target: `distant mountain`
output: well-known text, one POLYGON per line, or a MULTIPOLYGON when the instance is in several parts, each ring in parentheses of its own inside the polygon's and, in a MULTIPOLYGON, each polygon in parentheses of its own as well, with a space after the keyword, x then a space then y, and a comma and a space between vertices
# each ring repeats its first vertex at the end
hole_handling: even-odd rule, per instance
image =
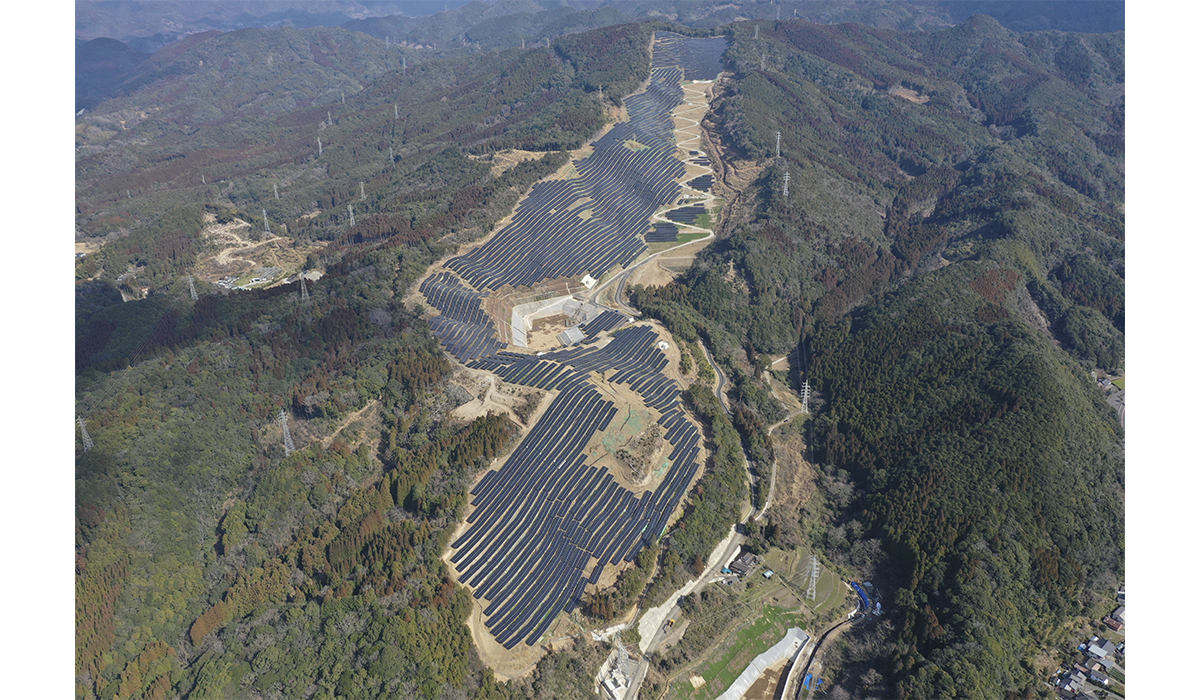
POLYGON ((135 71, 136 67, 149 58, 149 54, 140 52, 115 39, 101 38, 78 44, 76 48, 76 88, 75 110, 92 109, 96 105, 112 96, 115 87, 135 71))
POLYGON ((172 0, 124 0, 116 1, 79 0, 76 4, 76 38, 84 41, 100 37, 115 37, 138 50, 149 53, 189 35, 211 30, 226 31, 248 28, 337 26, 351 20, 398 13, 413 16, 427 15, 464 4, 464 0, 291 0, 190 0, 183 2, 172 0))

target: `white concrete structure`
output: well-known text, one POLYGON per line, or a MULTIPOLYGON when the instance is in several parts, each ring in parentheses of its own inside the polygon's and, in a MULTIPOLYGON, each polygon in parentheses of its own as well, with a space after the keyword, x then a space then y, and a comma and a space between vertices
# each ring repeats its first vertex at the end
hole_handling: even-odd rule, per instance
POLYGON ((740 700, 764 671, 782 661, 798 656, 809 640, 809 636, 799 628, 790 628, 782 639, 772 647, 755 658, 723 694, 719 696, 717 700, 740 700))

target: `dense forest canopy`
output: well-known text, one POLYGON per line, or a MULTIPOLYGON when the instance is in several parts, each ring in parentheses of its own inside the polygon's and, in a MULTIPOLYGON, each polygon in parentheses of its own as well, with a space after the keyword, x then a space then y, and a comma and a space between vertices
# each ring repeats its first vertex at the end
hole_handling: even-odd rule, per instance
MULTIPOLYGON (((471 646, 468 597, 439 559, 465 510, 468 484, 495 457, 511 449, 519 426, 497 414, 459 421, 449 411, 471 398, 451 380, 455 369, 404 296, 430 264, 490 232, 534 182, 556 171, 610 120, 649 74, 649 37, 668 22, 624 23, 638 12, 622 5, 573 13, 537 6, 518 18, 468 4, 436 21, 482 13, 455 31, 486 46, 442 46, 424 57, 392 43, 398 19, 364 33, 347 28, 255 29, 197 35, 159 50, 138 66, 116 45, 90 47, 130 75, 120 86, 89 84, 89 94, 113 94, 76 118, 76 224, 80 237, 106 243, 76 264, 76 408, 95 447, 78 446, 75 473, 76 695, 82 698, 295 697, 587 697, 603 651, 588 645, 546 656, 528 679, 499 683, 471 646), (201 283, 193 303, 186 275, 216 245, 203 235, 206 218, 283 231, 297 245, 324 245, 309 263, 326 273, 301 295, 297 284, 232 293, 201 283), (535 152, 513 168, 492 167, 507 148, 535 152), (282 412, 298 449, 284 449, 282 412)), ((1019 32, 985 15, 927 32, 764 18, 709 30, 670 25, 675 32, 729 36, 726 71, 705 124, 722 158, 759 169, 724 216, 718 237, 673 284, 631 289, 630 303, 663 322, 702 368, 701 341, 731 381, 731 416, 701 383, 687 393, 688 408, 706 422, 711 456, 684 518, 655 560, 641 557, 619 585, 586 606, 597 624, 643 595, 655 605, 691 575, 750 497, 743 462, 775 459, 766 429, 788 415, 761 377, 767 354, 795 357, 788 380, 816 390, 809 445, 822 485, 839 484, 822 518, 768 526, 774 545, 845 549, 872 539, 883 543, 895 635, 864 652, 884 682, 873 690, 845 678, 845 693, 915 698, 1012 696, 1041 693, 1038 654, 1068 642, 1062 623, 1096 611, 1124 575, 1124 431, 1087 374, 1124 368, 1124 33, 1019 32)), ((714 13, 679 23, 719 27, 714 13)))

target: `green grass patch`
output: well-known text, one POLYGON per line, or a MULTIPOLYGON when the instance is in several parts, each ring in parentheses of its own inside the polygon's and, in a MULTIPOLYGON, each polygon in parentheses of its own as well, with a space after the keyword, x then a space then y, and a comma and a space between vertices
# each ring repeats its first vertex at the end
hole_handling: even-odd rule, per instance
POLYGON ((1111 384, 1124 392, 1125 386, 1125 378, 1121 378, 1112 380, 1111 384))
POLYGON ((803 627, 803 617, 799 612, 786 610, 775 606, 765 606, 762 614, 747 627, 739 631, 724 643, 725 650, 704 668, 700 675, 708 682, 700 691, 700 697, 714 697, 729 687, 758 654, 762 653, 779 641, 790 627, 803 627), (712 685, 713 689, 708 693, 703 692, 712 685))
POLYGON ((678 240, 677 244, 687 243, 704 238, 709 234, 705 232, 690 232, 688 233, 680 233, 676 236, 678 240))
POLYGON ((820 613, 833 608, 842 607, 846 594, 845 586, 841 582, 830 570, 823 568, 817 582, 816 591, 816 604, 813 608, 814 612, 820 613))

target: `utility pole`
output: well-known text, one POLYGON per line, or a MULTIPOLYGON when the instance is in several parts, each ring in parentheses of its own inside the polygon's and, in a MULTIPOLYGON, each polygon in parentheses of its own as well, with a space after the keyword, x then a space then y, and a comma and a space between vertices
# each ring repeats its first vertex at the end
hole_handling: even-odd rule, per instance
POLYGON ((355 219, 353 210, 352 205, 348 205, 349 214, 350 218, 350 226, 353 227, 355 226, 355 219))
POLYGON ((81 417, 77 417, 77 421, 80 428, 85 452, 91 449, 94 445, 86 429, 84 421, 81 417))
POLYGON ((270 234, 271 233, 269 225, 269 222, 265 208, 263 210, 263 215, 266 234, 270 234))
POLYGON ((281 424, 283 432, 285 449, 285 456, 290 454, 296 450, 287 424, 287 415, 284 409, 281 409, 277 419, 280 424, 281 424))
POLYGON ((189 272, 188 279, 190 295, 193 301, 198 301, 198 295, 195 287, 193 277, 189 272))

